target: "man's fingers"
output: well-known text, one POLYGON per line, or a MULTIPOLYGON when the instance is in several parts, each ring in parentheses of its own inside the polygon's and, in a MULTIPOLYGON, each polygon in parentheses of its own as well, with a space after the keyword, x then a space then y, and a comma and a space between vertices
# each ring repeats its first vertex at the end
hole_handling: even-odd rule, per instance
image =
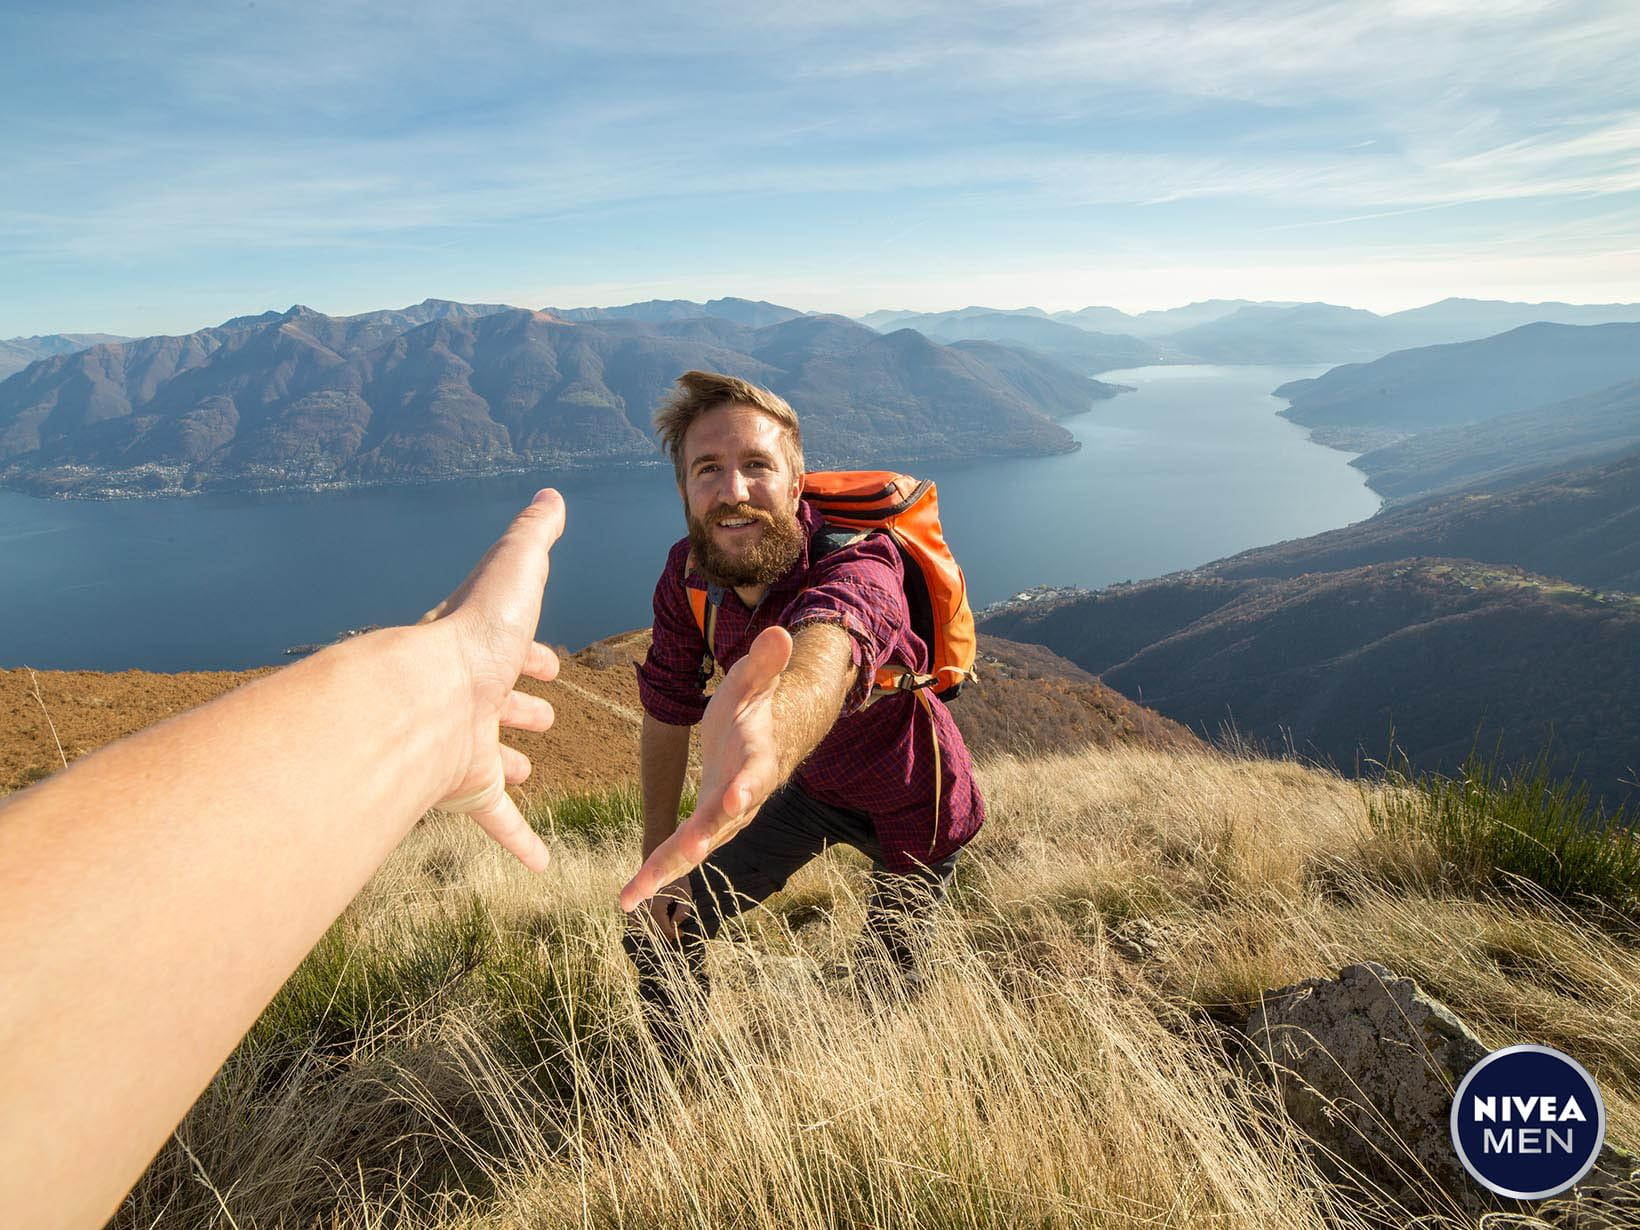
POLYGON ((552 725, 555 715, 552 705, 544 699, 514 689, 503 705, 500 717, 501 725, 511 728, 534 731, 545 731, 552 725))
POLYGON ((502 744, 499 749, 505 783, 509 785, 519 785, 528 778, 532 770, 532 766, 527 756, 517 750, 502 744))
POLYGON ((498 784, 482 794, 480 801, 467 806, 451 806, 449 810, 464 810, 501 846, 516 857, 531 871, 540 872, 548 866, 550 858, 546 845, 525 820, 510 796, 498 784))
POLYGON ((711 853, 744 827, 748 817, 723 813, 721 795, 714 808, 700 808, 677 828, 672 835, 651 853, 634 877, 621 891, 618 901, 622 910, 633 910, 668 885, 691 872, 705 861, 711 853))
POLYGON ((539 642, 532 642, 527 652, 522 674, 544 682, 550 682, 557 677, 560 665, 556 653, 549 647, 539 642))

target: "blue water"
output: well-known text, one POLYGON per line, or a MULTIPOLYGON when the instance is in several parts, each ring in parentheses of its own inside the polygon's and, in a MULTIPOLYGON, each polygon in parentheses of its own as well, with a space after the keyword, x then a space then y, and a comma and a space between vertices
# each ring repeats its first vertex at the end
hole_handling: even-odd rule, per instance
MULTIPOLYGON (((52 501, 0 491, 0 667, 167 670, 237 668, 285 661, 285 647, 328 640, 346 628, 411 621, 454 586, 519 507, 542 485, 558 486, 569 505, 568 529, 555 554, 540 635, 570 648, 649 622, 649 596, 666 548, 682 534, 682 514, 668 466, 626 471, 555 473, 332 493, 100 502, 52 501)), ((1138 388, 1065 423, 1084 447, 1064 456, 916 466, 917 473, 938 481, 945 528, 979 606, 1037 584, 1096 586, 1190 567, 1246 548, 1335 528, 1370 515, 1380 504, 1344 454, 1308 443, 1304 430, 1280 419, 1270 389, 1323 367, 1149 367, 1100 376, 1138 388)))

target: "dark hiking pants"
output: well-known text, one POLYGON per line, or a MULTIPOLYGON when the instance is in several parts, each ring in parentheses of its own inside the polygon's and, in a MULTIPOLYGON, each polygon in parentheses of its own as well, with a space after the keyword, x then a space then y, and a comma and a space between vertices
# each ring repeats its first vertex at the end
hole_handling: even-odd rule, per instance
POLYGON ((902 874, 886 868, 875 832, 867 816, 817 801, 790 782, 770 796, 749 825, 718 850, 690 877, 693 911, 674 945, 655 934, 644 919, 633 922, 623 937, 623 947, 636 966, 645 1020, 664 1051, 675 1054, 686 1042, 691 1018, 702 1009, 707 985, 704 963, 704 942, 718 934, 723 922, 780 890, 795 872, 833 843, 852 846, 873 860, 872 883, 863 933, 856 951, 855 970, 862 990, 906 993, 916 988, 918 958, 928 939, 935 907, 944 898, 958 855, 902 874))

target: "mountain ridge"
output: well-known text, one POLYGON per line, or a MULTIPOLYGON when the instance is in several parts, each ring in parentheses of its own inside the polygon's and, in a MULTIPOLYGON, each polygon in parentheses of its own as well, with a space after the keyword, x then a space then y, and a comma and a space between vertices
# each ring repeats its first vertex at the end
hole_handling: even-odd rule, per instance
POLYGON ((816 461, 849 462, 1056 453, 1077 447, 1056 421, 1117 390, 1080 379, 1042 357, 1010 352, 999 371, 976 353, 948 348, 905 330, 884 336, 843 317, 800 315, 755 328, 708 316, 656 323, 632 320, 568 321, 553 313, 429 301, 412 309, 330 317, 303 307, 233 320, 189 335, 140 339, 40 361, 0 384, 0 481, 38 492, 65 494, 179 494, 208 489, 268 489, 436 479, 541 467, 657 462, 647 419, 678 373, 694 366, 723 371, 770 386, 794 402, 816 461))

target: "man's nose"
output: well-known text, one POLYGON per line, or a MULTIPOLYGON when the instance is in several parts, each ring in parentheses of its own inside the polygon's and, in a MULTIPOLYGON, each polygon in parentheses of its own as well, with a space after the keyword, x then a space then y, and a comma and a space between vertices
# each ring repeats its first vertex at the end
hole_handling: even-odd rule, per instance
POLYGON ((738 505, 750 502, 750 485, 744 473, 737 467, 732 467, 725 470, 724 497, 726 503, 738 505))

